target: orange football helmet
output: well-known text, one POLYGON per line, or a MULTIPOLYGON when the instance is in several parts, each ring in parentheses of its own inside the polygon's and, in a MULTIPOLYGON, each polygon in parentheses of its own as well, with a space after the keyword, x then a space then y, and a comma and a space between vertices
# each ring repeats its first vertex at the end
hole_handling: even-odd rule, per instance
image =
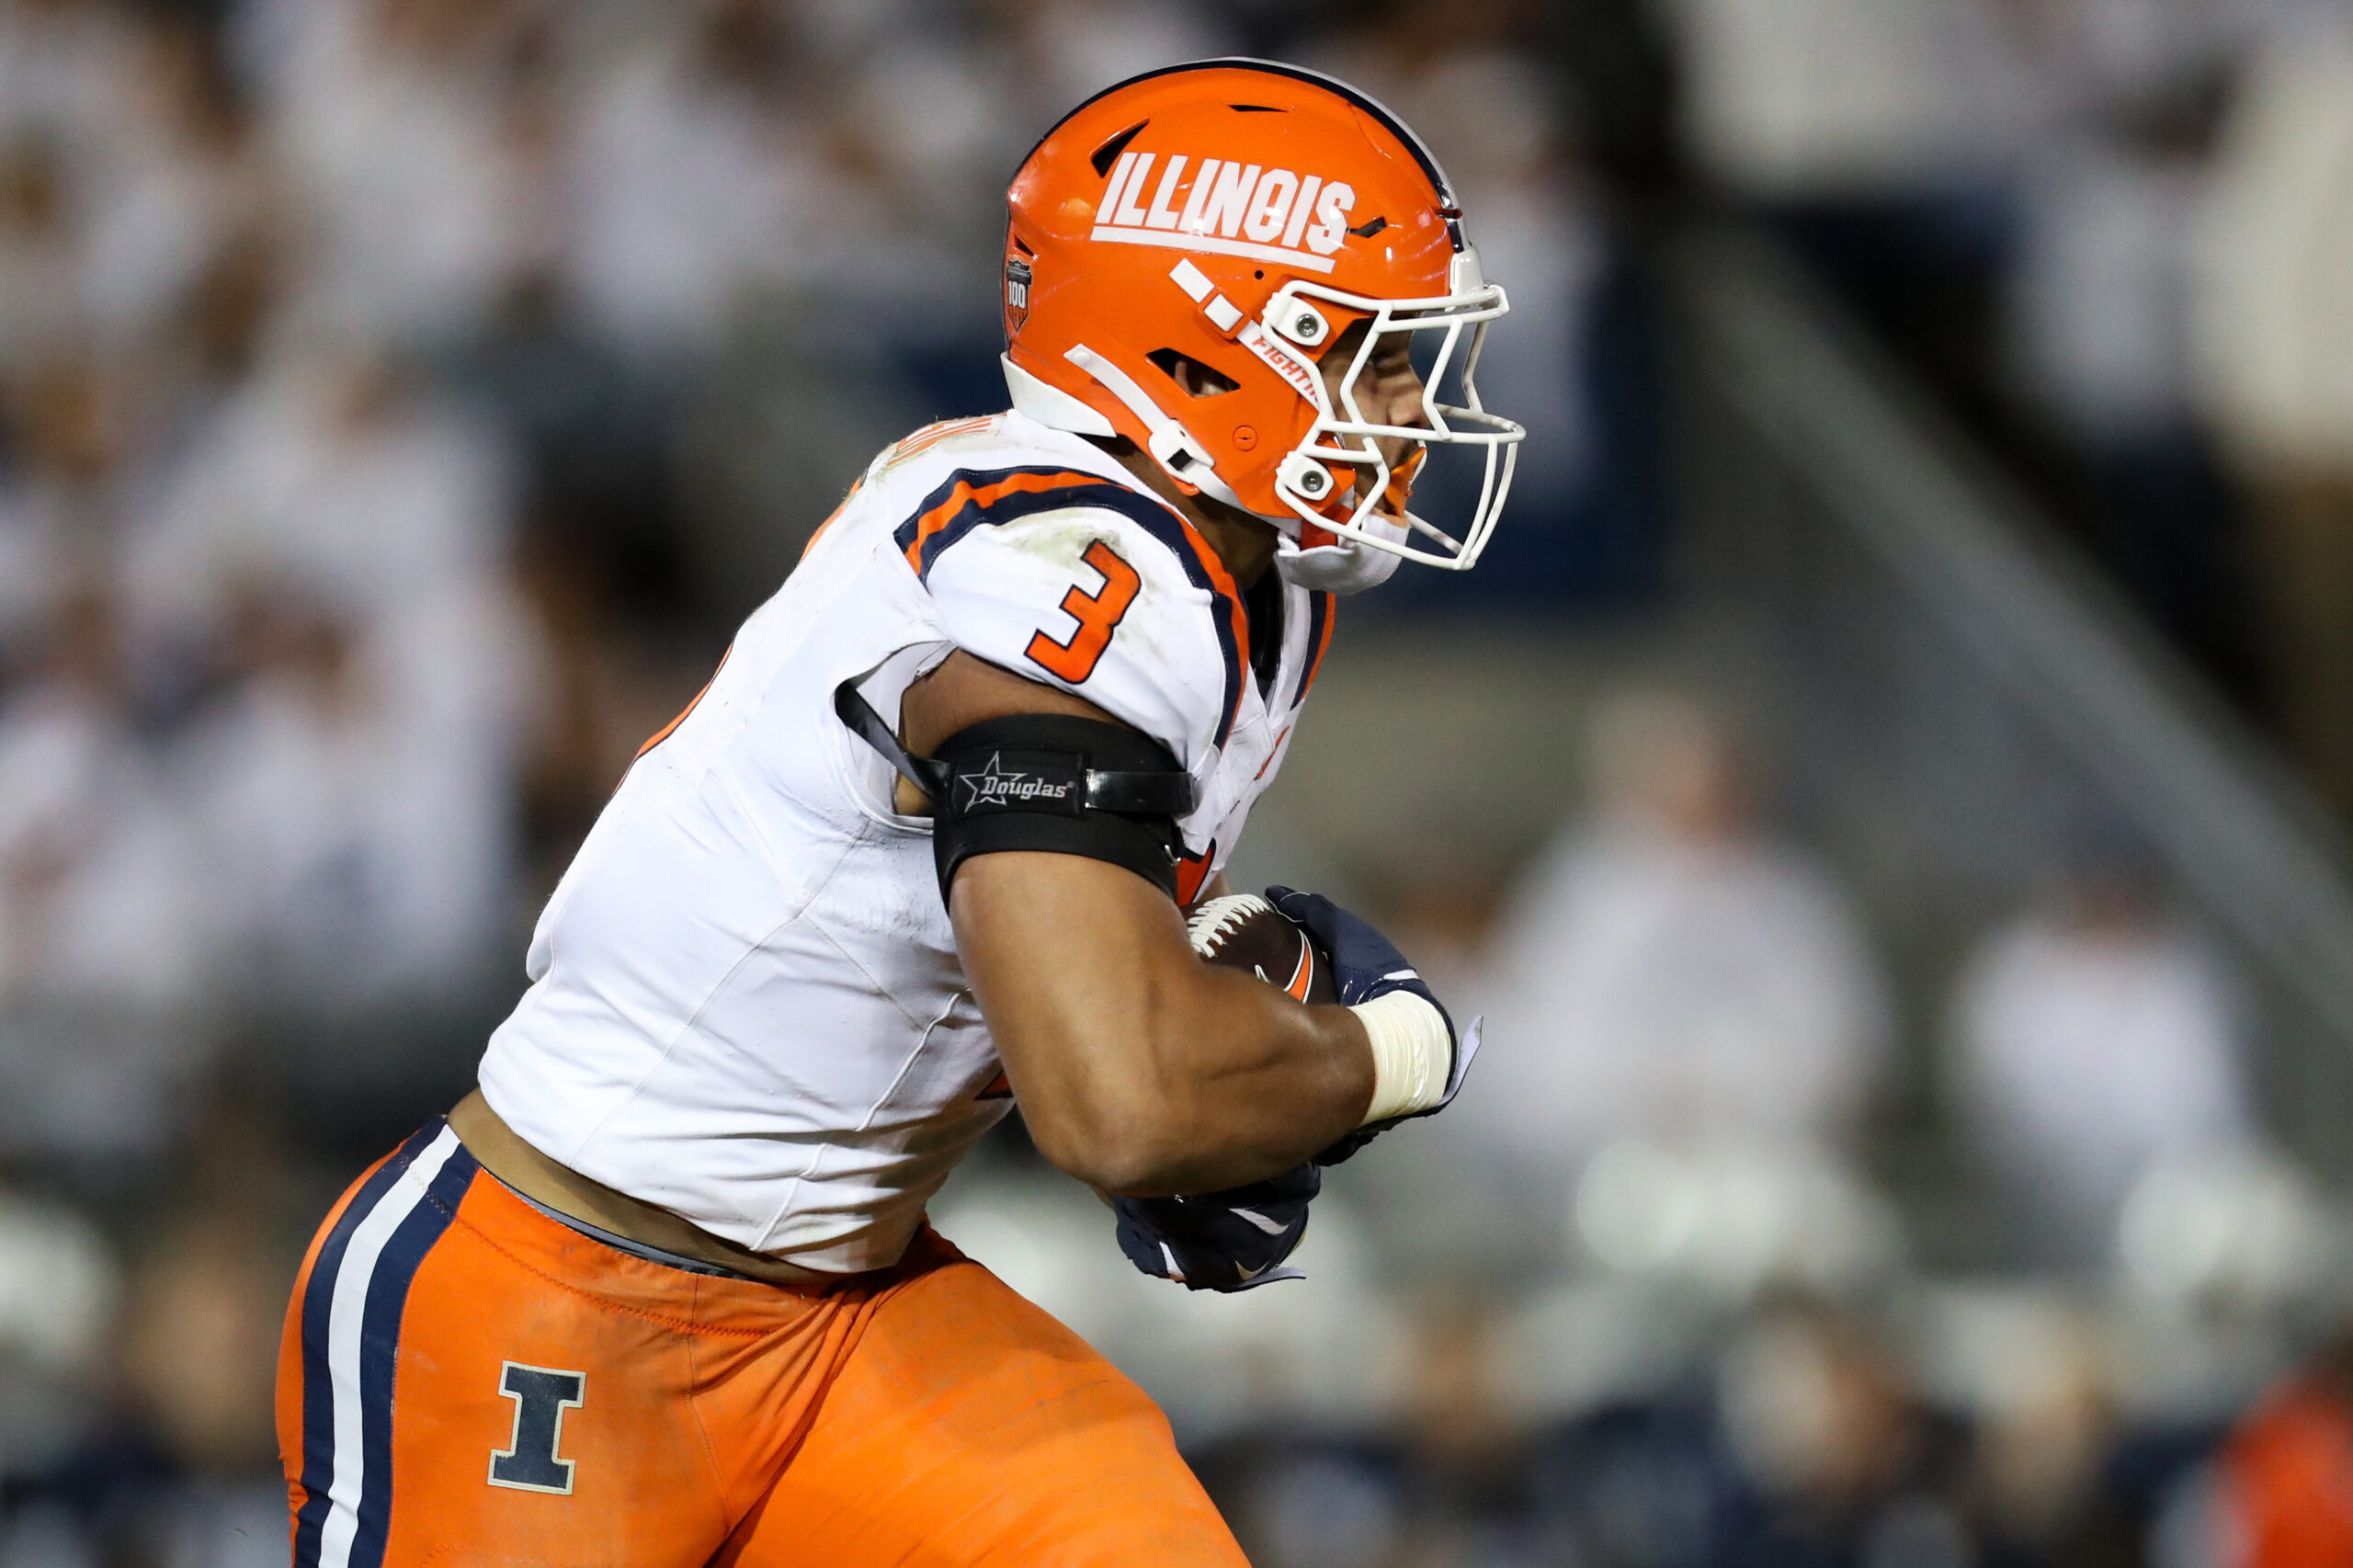
POLYGON ((1503 289, 1483 279, 1445 174, 1415 134, 1370 97, 1316 72, 1255 59, 1216 59, 1153 71, 1105 90, 1064 117, 1027 156, 1011 187, 1005 264, 1006 374, 1015 407, 1057 429, 1135 441, 1180 485, 1268 519, 1286 535, 1285 572, 1310 585, 1366 585, 1404 558, 1463 570, 1477 561, 1506 495, 1521 427, 1482 408, 1473 374, 1486 325, 1509 309, 1503 289), (1417 426, 1372 423, 1358 405, 1356 383, 1390 334, 1435 335, 1417 426), (1441 443, 1484 448, 1485 468, 1472 516, 1449 532, 1409 511, 1410 488, 1428 448, 1441 443), (1359 321, 1369 326, 1331 396, 1321 358, 1359 321), (1233 386, 1190 392, 1176 377, 1178 356, 1210 368, 1233 386), (1438 401, 1459 381, 1459 403, 1438 401))

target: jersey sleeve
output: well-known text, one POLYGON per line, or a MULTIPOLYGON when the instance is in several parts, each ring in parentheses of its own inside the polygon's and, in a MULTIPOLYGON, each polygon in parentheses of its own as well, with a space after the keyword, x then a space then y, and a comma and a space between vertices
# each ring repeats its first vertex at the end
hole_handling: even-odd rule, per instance
POLYGON ((1096 475, 1012 471, 995 474, 961 473, 898 533, 903 551, 929 590, 946 637, 972 655, 1074 694, 1167 745, 1188 771, 1199 778, 1230 733, 1241 696, 1247 629, 1232 579, 1209 546, 1177 514, 1156 500, 1096 475))

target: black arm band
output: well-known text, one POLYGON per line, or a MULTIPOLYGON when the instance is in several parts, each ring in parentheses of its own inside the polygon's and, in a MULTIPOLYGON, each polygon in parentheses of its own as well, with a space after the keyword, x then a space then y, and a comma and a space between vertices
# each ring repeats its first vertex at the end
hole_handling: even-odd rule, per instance
POLYGON ((930 757, 911 756, 852 684, 845 683, 835 695, 838 716, 933 801, 935 862, 944 902, 961 862, 973 855, 1005 851, 1038 851, 1077 855, 1122 866, 1176 897, 1176 864, 1183 850, 1176 820, 1195 809, 1194 784, 1167 749, 1141 733, 1119 724, 1064 715, 1026 714, 984 721, 949 737, 930 757))
POLYGON ((1126 868, 1176 898, 1176 866, 1183 849, 1171 806, 1190 796, 1189 781, 1167 749, 1137 731, 1101 721, 1061 715, 1028 714, 984 721, 960 732, 937 746, 935 756, 945 766, 944 790, 934 801, 935 860, 943 900, 961 862, 976 854, 1024 850, 1078 855, 1126 868), (1107 796, 1122 806, 1160 804, 1159 811, 1116 810, 1092 802, 1107 796))

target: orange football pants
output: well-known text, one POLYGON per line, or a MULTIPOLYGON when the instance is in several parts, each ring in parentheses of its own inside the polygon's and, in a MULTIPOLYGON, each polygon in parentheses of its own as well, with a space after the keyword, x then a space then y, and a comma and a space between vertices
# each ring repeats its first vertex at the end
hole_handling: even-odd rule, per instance
POLYGON ((427 1563, 620 1568, 931 1568, 948 1565, 1245 1565, 1230 1533, 1175 1449, 1165 1420, 1143 1393, 1081 1340, 926 1228, 897 1267, 799 1290, 668 1267, 597 1242, 542 1214, 480 1169, 447 1126, 435 1122, 360 1177, 329 1213, 299 1277, 282 1339, 277 1418, 290 1497, 295 1568, 421 1568, 427 1563))

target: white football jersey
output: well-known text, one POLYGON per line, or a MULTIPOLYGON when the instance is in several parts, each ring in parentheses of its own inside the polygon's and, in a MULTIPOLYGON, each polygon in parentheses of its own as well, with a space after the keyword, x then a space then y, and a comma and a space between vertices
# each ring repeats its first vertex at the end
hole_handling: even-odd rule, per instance
POLYGON ((835 689, 851 680, 894 726, 904 688, 956 649, 1074 693, 1166 744, 1196 781, 1199 807, 1184 821, 1180 892, 1188 902, 1230 852, 1254 801, 1275 776, 1332 631, 1332 598, 1279 583, 1279 658, 1253 671, 1248 610, 1217 555, 1181 516, 1088 442, 1012 413, 929 426, 878 457, 779 592, 746 621, 704 694, 638 757, 543 911, 528 955, 531 988, 491 1040, 480 1075, 486 1099, 520 1137, 574 1170, 745 1246, 830 1272, 883 1267, 896 1261, 949 1169, 1008 1108, 996 1051, 967 984, 935 877, 929 820, 894 813, 891 766, 835 717, 835 689))

